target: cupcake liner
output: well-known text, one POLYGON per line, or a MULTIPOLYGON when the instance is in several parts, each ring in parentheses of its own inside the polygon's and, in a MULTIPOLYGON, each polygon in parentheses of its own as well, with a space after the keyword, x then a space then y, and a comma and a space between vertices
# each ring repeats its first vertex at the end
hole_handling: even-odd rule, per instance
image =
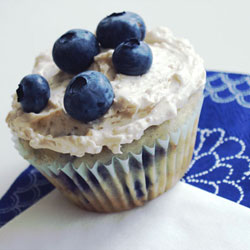
MULTIPOLYGON (((129 153, 126 160, 122 160, 117 156, 113 156, 110 164, 104 164, 98 160, 91 168, 83 162, 77 168, 70 162, 62 166, 56 163, 49 166, 40 165, 34 166, 53 184, 67 197, 77 205, 87 210, 99 212, 112 212, 125 210, 142 205, 146 202, 155 198, 169 189, 177 183, 184 174, 187 169, 192 157, 195 142, 197 126, 202 102, 197 107, 197 108, 189 118, 176 132, 170 133, 168 132, 164 140, 157 139, 152 147, 143 146, 139 154, 129 153)), ((27 154, 20 146, 19 142, 18 150, 22 155, 27 154)))

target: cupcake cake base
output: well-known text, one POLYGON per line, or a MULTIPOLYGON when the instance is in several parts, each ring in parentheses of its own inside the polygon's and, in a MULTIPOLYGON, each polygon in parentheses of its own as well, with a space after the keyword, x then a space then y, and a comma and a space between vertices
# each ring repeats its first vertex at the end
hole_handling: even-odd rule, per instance
POLYGON ((28 142, 22 139, 15 139, 16 146, 22 156, 38 169, 45 177, 69 199, 82 208, 86 210, 98 212, 116 212, 130 209, 134 207, 141 206, 146 202, 157 197, 172 187, 182 178, 188 167, 192 157, 195 142, 197 126, 203 99, 202 93, 198 92, 190 98, 188 103, 182 109, 178 110, 178 114, 175 119, 169 120, 158 126, 153 126, 146 130, 143 136, 138 140, 122 146, 122 154, 113 154, 109 149, 104 149, 101 153, 94 155, 87 154, 82 157, 77 157, 59 153, 44 149, 35 149, 29 146, 28 142))

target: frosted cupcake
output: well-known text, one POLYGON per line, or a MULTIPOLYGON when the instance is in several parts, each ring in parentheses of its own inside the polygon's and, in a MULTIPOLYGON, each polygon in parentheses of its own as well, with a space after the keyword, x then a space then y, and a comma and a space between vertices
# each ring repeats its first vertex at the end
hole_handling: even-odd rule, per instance
MULTIPOLYGON (((92 72, 102 73, 106 85, 100 86, 100 80, 85 79, 85 85, 72 75, 80 72, 69 72, 60 70, 53 60, 51 53, 43 53, 37 57, 33 72, 48 82, 47 100, 41 110, 35 111, 26 110, 20 99, 20 92, 13 96, 12 110, 6 120, 14 135, 15 144, 21 155, 34 166, 67 197, 79 206, 87 210, 101 212, 110 212, 126 210, 141 205, 150 200, 155 198, 175 185, 185 173, 191 160, 196 136, 196 131, 203 99, 203 90, 205 83, 205 72, 202 60, 187 40, 176 38, 168 28, 160 27, 146 33, 145 42, 139 41, 144 38, 145 30, 145 23, 131 13, 125 12, 121 14, 110 15, 121 23, 121 16, 133 23, 133 17, 140 31, 132 34, 133 38, 125 42, 136 43, 138 47, 143 43, 150 49, 151 57, 141 65, 136 65, 134 71, 130 66, 129 72, 123 72, 124 62, 119 63, 119 52, 117 62, 114 56, 120 46, 125 46, 123 42, 118 41, 110 46, 115 48, 93 50, 93 55, 88 63, 84 66, 86 70, 83 76, 92 72), (65 97, 70 90, 70 84, 75 86, 74 91, 81 91, 93 80, 93 84, 97 84, 97 92, 102 90, 107 94, 100 94, 93 102, 101 107, 97 115, 89 103, 83 105, 79 104, 80 110, 76 115, 74 109, 65 106, 65 97), (86 117, 81 119, 84 107, 92 112, 86 117), (86 119, 93 114, 95 119, 86 119), (142 71, 137 75, 130 72, 142 71), (138 37, 133 37, 138 33, 138 37)), ((97 28, 97 37, 103 48, 109 46, 99 38, 97 28)), ((86 99, 92 102, 93 96, 86 99)), ((112 31, 117 31, 113 26, 112 31)))

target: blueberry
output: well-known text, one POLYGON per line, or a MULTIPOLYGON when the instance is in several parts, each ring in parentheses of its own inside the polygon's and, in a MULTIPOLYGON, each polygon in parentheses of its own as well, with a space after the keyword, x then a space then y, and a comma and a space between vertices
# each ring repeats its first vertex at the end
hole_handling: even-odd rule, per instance
POLYGON ((40 75, 36 74, 32 74, 25 76, 21 81, 17 90, 16 89, 17 97, 17 101, 21 103, 22 108, 24 112, 28 113, 31 112, 38 113, 43 110, 46 106, 48 102, 50 95, 50 90, 49 85, 46 79, 40 75))
POLYGON ((139 199, 143 197, 144 195, 144 194, 142 190, 142 185, 139 180, 136 180, 134 184, 134 190, 135 188, 137 198, 139 198, 139 199))
POLYGON ((138 39, 131 39, 124 42, 117 46, 112 56, 112 60, 115 68, 118 73, 122 73, 122 74, 135 76, 137 75, 141 75, 147 72, 151 66, 152 64, 152 52, 150 48, 145 42, 137 40, 138 39))
POLYGON ((52 53, 54 61, 61 70, 70 74, 76 74, 81 72, 87 69, 93 61, 94 56, 98 54, 100 50, 99 45, 94 35, 90 32, 86 30, 80 29, 72 29, 67 32, 60 37, 54 44, 52 53))
POLYGON ((121 12, 119 13, 114 13, 101 20, 97 27, 96 33, 97 39, 100 43, 102 47, 107 48, 114 48, 122 42, 130 38, 136 38, 139 40, 143 40, 145 36, 146 28, 145 24, 143 20, 139 15, 132 12, 121 12))
POLYGON ((95 71, 86 71, 77 75, 72 79, 67 87, 64 98, 64 105, 65 109, 70 116, 75 119, 86 123, 93 120, 97 119, 104 115, 108 110, 113 102, 114 96, 113 90, 112 86, 106 76, 99 72, 95 71))

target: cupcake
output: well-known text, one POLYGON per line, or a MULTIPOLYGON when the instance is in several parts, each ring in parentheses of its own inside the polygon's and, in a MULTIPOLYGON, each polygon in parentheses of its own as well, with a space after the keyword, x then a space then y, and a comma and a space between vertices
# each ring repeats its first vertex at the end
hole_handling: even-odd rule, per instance
POLYGON ((69 199, 85 210, 100 212, 112 212, 126 210, 142 205, 163 193, 175 185, 187 170, 192 157, 198 121, 203 100, 203 91, 206 77, 203 61, 187 40, 176 38, 167 27, 159 27, 147 32, 144 21, 136 14, 130 12, 114 13, 99 22, 95 36, 91 32, 83 30, 72 30, 66 33, 55 42, 53 51, 41 53, 36 59, 32 74, 25 77, 21 82, 17 91, 13 96, 12 109, 9 113, 6 120, 13 133, 16 147, 22 156, 34 166, 57 188, 69 199))

